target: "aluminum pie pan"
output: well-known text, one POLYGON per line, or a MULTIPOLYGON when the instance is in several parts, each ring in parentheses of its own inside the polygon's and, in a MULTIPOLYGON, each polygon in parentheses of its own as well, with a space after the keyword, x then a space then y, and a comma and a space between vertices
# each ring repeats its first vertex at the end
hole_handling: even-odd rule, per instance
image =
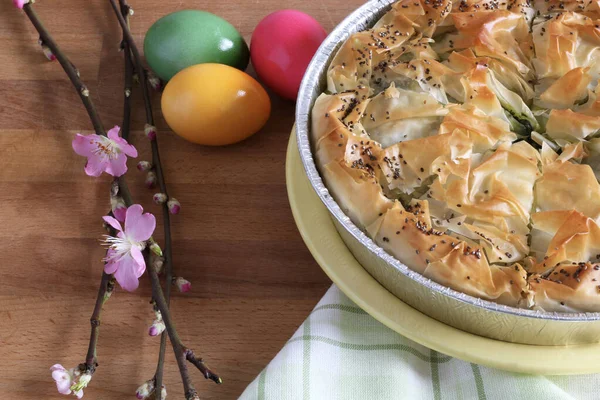
POLYGON ((310 140, 310 116, 313 104, 326 87, 326 72, 331 60, 342 43, 352 34, 369 28, 385 14, 397 0, 374 0, 368 2, 356 10, 337 26, 321 45, 307 69, 299 91, 296 110, 297 143, 304 168, 313 188, 329 211, 343 240, 364 268, 392 293, 418 310, 447 324, 466 331, 495 339, 519 343, 553 345, 600 342, 600 313, 560 313, 516 308, 477 298, 457 291, 437 283, 414 271, 386 252, 369 238, 365 233, 352 222, 329 193, 316 167, 310 140))

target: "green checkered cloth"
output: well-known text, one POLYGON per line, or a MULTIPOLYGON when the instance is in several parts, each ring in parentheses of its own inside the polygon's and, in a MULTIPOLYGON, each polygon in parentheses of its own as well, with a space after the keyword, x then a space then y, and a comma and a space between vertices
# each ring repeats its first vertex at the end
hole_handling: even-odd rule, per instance
POLYGON ((583 400, 600 399, 600 375, 558 376, 534 376, 501 371, 458 360, 429 349, 401 336, 377 321, 357 306, 333 285, 302 325, 272 361, 247 388, 241 396, 240 400, 341 400, 432 399, 436 400, 465 399, 544 399, 579 399, 583 400))

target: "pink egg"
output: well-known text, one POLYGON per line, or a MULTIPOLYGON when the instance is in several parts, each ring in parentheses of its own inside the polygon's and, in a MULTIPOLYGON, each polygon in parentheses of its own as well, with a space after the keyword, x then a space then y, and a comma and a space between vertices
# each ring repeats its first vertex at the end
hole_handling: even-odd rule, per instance
POLYGON ((327 33, 315 19, 305 13, 295 10, 281 10, 267 16, 258 24, 252 35, 250 50, 252 63, 260 79, 276 93, 287 99, 296 100, 301 81, 308 65, 321 43, 326 38, 327 33))

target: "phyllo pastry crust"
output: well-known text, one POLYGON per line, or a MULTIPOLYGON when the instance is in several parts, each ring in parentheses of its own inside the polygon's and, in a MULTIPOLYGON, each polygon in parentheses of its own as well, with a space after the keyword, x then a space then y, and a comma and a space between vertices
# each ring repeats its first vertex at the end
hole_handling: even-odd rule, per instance
POLYGON ((464 293, 511 306, 562 312, 600 312, 600 98, 600 8, 595 2, 542 0, 538 1, 404 0, 398 2, 369 30, 352 34, 336 53, 327 72, 327 90, 316 101, 312 111, 311 139, 318 168, 332 196, 357 226, 364 230, 379 246, 412 269, 441 284, 464 293))

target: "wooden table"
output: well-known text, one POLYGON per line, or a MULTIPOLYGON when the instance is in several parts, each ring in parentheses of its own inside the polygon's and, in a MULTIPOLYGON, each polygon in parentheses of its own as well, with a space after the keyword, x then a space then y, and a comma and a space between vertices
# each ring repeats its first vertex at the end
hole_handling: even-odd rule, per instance
MULTIPOLYGON (((88 342, 90 317, 102 269, 103 251, 98 242, 103 232, 100 216, 107 211, 109 178, 91 179, 83 173, 84 160, 73 153, 70 142, 76 132, 90 132, 91 126, 84 109, 58 63, 46 61, 37 44, 37 36, 23 13, 6 0, 0 2, 0 271, 0 398, 8 400, 59 399, 48 368, 56 362, 71 368, 84 360, 88 342)), ((272 95, 273 109, 271 119, 262 131, 243 143, 225 148, 207 148, 189 144, 171 133, 160 115, 158 93, 154 98, 160 132, 160 145, 170 191, 182 204, 182 213, 173 220, 175 272, 193 281, 192 293, 174 295, 171 308, 183 340, 203 356, 225 381, 220 387, 192 372, 202 399, 235 399, 282 347, 331 283, 310 256, 293 222, 286 193, 284 169, 286 145, 293 122, 294 104, 272 95)), ((35 7, 46 26, 80 71, 107 127, 120 124, 122 109, 122 54, 118 52, 120 33, 107 0, 38 0, 35 7)), ((119 289, 105 306, 98 351, 100 365, 86 394, 86 398, 102 400, 133 398, 137 386, 154 375, 159 340, 146 335, 152 319, 149 284, 144 276, 140 289, 130 294, 119 289)), ((241 0, 236 2, 209 0, 183 1, 129 0, 135 10, 131 28, 139 44, 152 23, 165 14, 184 8, 207 10, 228 19, 249 41, 253 29, 261 18, 277 9, 296 8, 311 14, 329 31, 359 4, 361 0, 241 0)), ((149 159, 149 148, 141 132, 144 122, 139 90, 134 94, 133 139, 140 151, 140 159, 149 159)), ((151 201, 152 193, 143 187, 143 175, 133 169, 128 178, 136 200, 153 213, 160 211, 151 201)), ((168 351, 165 379, 171 400, 184 397, 173 354, 168 351)))

